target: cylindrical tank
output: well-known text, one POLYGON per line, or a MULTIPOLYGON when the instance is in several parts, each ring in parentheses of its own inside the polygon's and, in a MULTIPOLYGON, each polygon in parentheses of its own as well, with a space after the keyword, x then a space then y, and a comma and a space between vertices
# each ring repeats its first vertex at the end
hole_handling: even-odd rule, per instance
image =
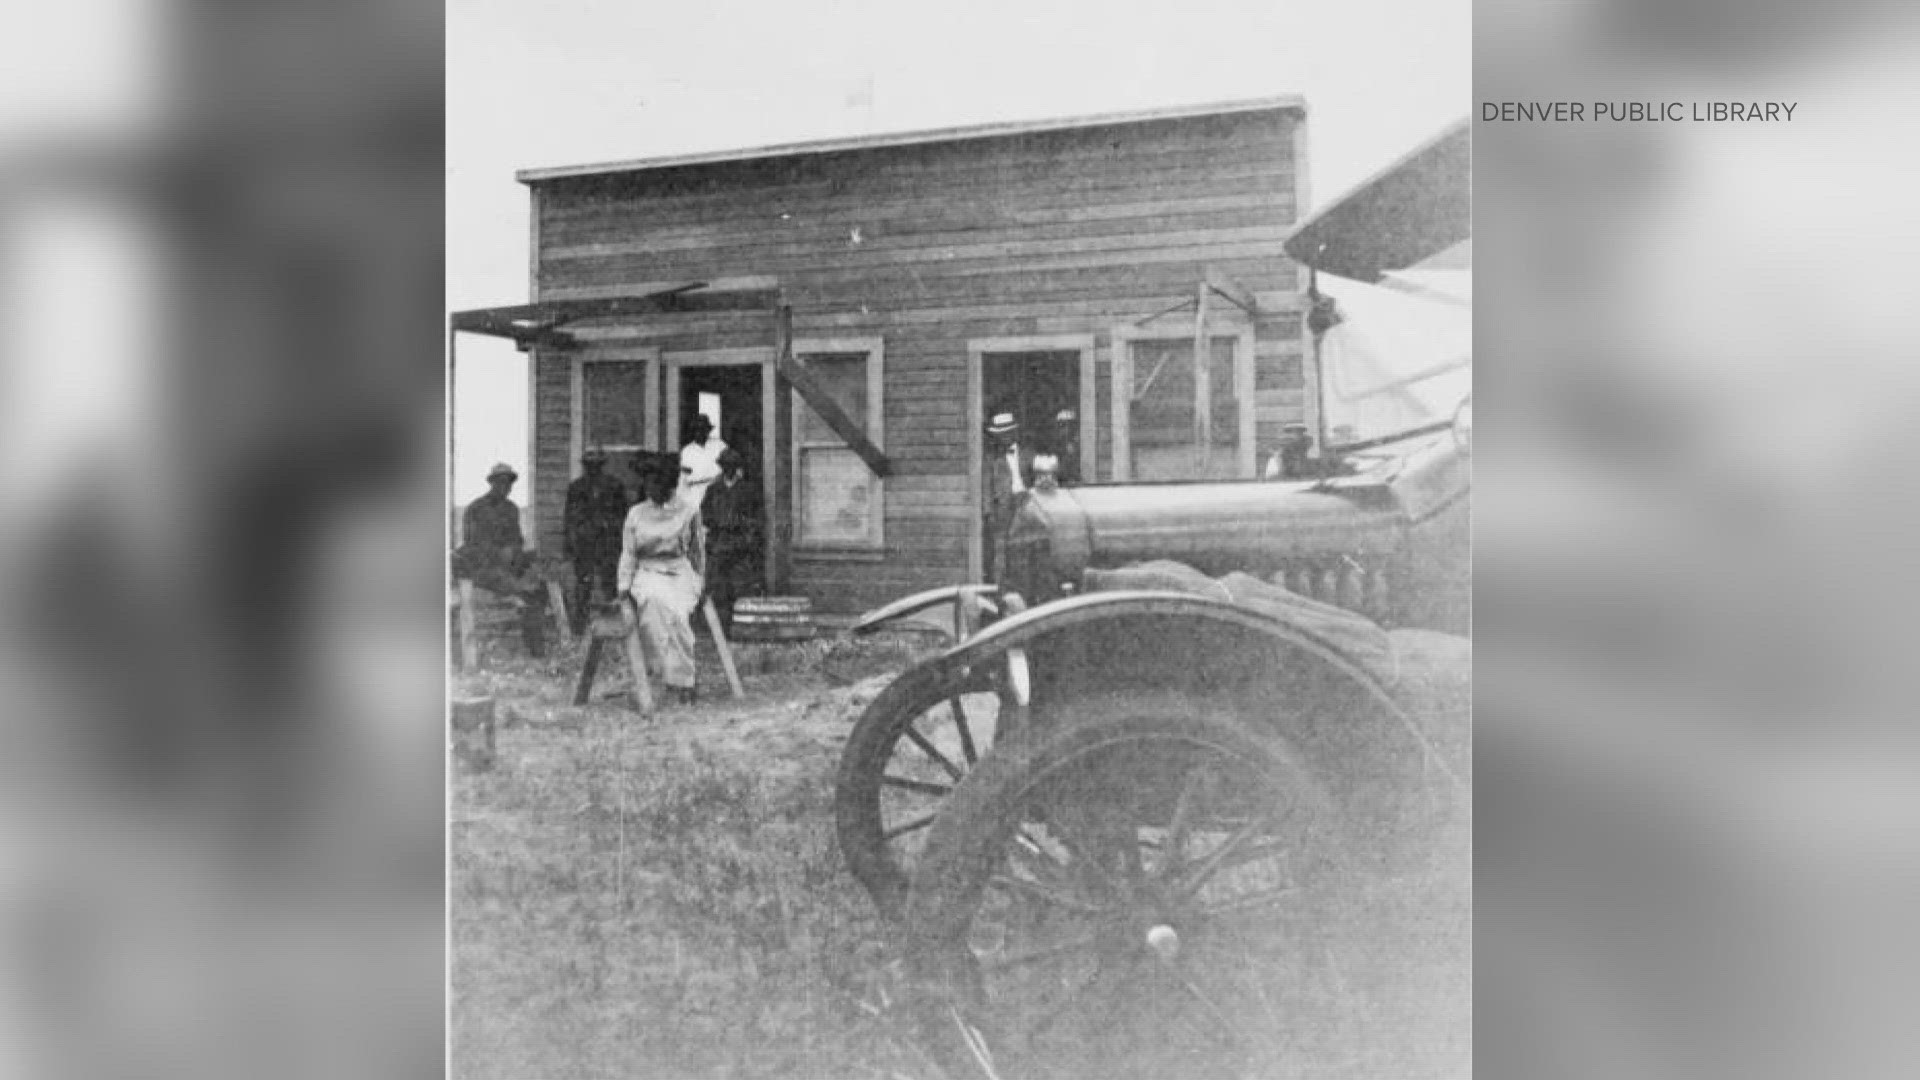
POLYGON ((1404 515, 1391 490, 1382 484, 1357 484, 1328 489, 1259 481, 1100 485, 1032 492, 1009 526, 1003 585, 1038 603, 1077 586, 1082 571, 1161 559, 1177 561, 1215 575, 1238 571, 1268 577, 1311 567, 1331 573, 1349 562, 1358 565, 1392 558, 1404 542, 1404 515))

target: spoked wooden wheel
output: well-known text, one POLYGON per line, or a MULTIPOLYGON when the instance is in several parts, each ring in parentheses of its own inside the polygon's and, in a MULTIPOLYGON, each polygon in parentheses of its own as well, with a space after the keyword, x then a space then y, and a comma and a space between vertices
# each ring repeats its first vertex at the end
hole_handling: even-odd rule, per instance
POLYGON ((913 878, 903 928, 919 1033, 942 1067, 953 1076, 1125 1078, 1312 1076, 1337 1074, 1344 1009, 1325 906, 1337 877, 1330 804, 1279 739, 1172 694, 1084 698, 1062 709, 1057 723, 1007 741, 957 790, 931 831, 913 878))
POLYGON ((1003 713, 1011 717, 1006 678, 996 670, 966 669, 934 660, 909 671, 887 688, 859 718, 842 753, 836 785, 836 823, 839 843, 851 873, 867 889, 885 917, 896 918, 905 901, 909 867, 913 864, 938 813, 957 784, 970 773, 1001 733, 1003 713))

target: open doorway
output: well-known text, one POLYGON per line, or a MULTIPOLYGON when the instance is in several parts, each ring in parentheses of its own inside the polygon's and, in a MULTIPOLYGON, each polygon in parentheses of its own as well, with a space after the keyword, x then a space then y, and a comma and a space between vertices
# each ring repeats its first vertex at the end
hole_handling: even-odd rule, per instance
POLYGON ((675 429, 683 441, 695 415, 705 414, 714 425, 717 436, 727 445, 740 453, 750 475, 757 479, 764 456, 763 409, 763 373, 758 365, 682 366, 679 379, 678 422, 675 429))
POLYGON ((709 582, 723 621, 730 624, 733 598, 759 592, 772 564, 772 531, 768 526, 767 432, 765 411, 768 375, 764 363, 738 358, 722 360, 711 355, 705 361, 682 357, 673 366, 670 381, 670 442, 676 445, 687 437, 695 417, 704 415, 714 426, 714 436, 739 455, 746 477, 737 489, 718 484, 708 490, 705 513, 709 534, 709 582))
POLYGON ((982 354, 982 409, 985 417, 1011 412, 1019 426, 1019 442, 1037 452, 1055 454, 1070 473, 1077 473, 1080 449, 1081 355, 1080 350, 1050 350, 1044 351, 986 352, 982 354), (1073 414, 1065 422, 1060 421, 1063 411, 1073 414))

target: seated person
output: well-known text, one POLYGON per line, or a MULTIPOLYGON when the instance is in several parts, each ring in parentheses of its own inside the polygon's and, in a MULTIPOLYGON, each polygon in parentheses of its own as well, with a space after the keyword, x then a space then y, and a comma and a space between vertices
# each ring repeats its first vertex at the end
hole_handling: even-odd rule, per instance
POLYGON ((508 496, 518 474, 505 463, 495 465, 487 476, 489 492, 468 505, 463 515, 462 544, 451 559, 454 577, 473 581, 476 586, 516 600, 520 605, 523 642, 530 656, 541 657, 546 653, 545 629, 549 616, 546 582, 534 571, 532 554, 526 550, 520 523, 520 509, 508 496))
POLYGON ((694 701, 696 680, 695 645, 691 621, 702 594, 703 547, 698 506, 679 494, 680 464, 675 455, 646 453, 638 458, 633 466, 640 479, 642 499, 628 510, 623 528, 618 580, 620 595, 631 600, 647 665, 684 703, 694 701))

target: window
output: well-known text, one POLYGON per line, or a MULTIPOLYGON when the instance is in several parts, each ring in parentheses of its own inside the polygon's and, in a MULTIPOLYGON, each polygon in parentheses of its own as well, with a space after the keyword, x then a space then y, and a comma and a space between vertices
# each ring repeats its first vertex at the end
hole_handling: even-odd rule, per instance
POLYGON ((1121 450, 1132 480, 1228 479, 1247 475, 1241 444, 1252 434, 1242 424, 1248 402, 1243 401, 1241 360, 1242 340, 1239 336, 1212 336, 1204 373, 1194 363, 1192 337, 1137 338, 1125 340, 1127 377, 1114 391, 1127 394, 1123 408, 1129 440, 1121 450))
MULTIPOLYGON (((871 550, 883 547, 883 485, 854 450, 796 393, 794 399, 795 545, 818 550, 871 550)), ((883 445, 881 417, 882 353, 877 341, 796 343, 795 352, 825 391, 876 445, 883 445)))
POLYGON ((578 475, 580 457, 586 448, 597 446, 609 453, 608 473, 633 489, 635 481, 630 466, 639 451, 657 444, 656 408, 657 360, 650 352, 632 355, 600 355, 575 358, 573 369, 573 433, 570 450, 569 471, 578 475))
POLYGON ((638 363, 614 361, 589 362, 581 364, 583 400, 582 431, 585 446, 599 446, 609 449, 637 449, 645 444, 646 366, 638 363))

